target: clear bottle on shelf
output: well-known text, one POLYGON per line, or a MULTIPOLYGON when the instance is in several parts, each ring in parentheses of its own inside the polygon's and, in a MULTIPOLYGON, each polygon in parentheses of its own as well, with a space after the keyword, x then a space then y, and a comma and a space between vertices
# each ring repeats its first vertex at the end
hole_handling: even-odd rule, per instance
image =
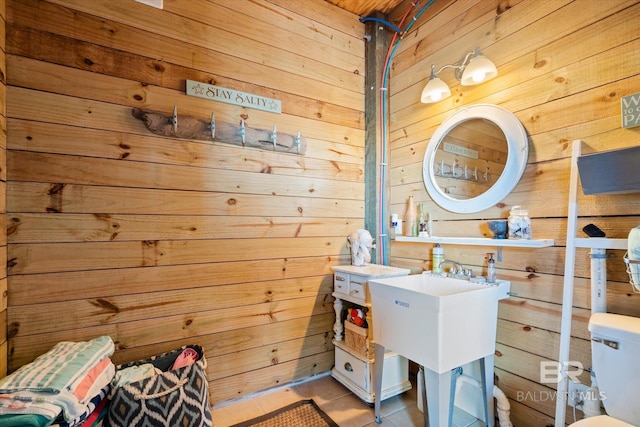
POLYGON ((405 235, 409 237, 418 237, 418 220, 413 196, 409 196, 407 209, 406 213, 405 230, 405 235))

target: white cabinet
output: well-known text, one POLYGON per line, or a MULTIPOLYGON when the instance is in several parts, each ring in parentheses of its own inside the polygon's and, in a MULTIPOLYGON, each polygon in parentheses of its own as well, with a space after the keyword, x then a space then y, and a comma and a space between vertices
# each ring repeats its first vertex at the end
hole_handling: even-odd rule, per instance
MULTIPOLYGON (((376 313, 372 313, 368 285, 369 279, 402 276, 408 275, 411 270, 381 265, 372 264, 364 266, 334 266, 334 307, 336 314, 336 321, 334 325, 335 364, 332 370, 332 376, 348 388, 355 394, 367 403, 374 403, 373 369, 375 364, 372 327, 373 323, 372 318, 376 313), (357 332, 358 327, 349 324, 349 331, 345 331, 346 312, 347 308, 362 308, 366 313, 367 329, 361 329, 357 332), (345 339, 356 337, 355 343, 353 339, 345 339)), ((382 381, 381 401, 410 389, 411 384, 408 379, 408 363, 407 359, 391 351, 386 351, 384 357, 384 371, 382 381)))

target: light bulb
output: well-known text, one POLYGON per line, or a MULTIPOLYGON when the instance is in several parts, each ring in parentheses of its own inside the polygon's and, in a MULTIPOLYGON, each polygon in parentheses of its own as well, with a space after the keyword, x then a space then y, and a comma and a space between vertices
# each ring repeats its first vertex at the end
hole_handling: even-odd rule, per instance
POLYGON ((472 75, 473 82, 481 83, 485 78, 486 73, 482 72, 477 72, 472 75))
POLYGON ((451 95, 448 85, 438 78, 434 77, 435 78, 431 78, 425 87, 422 92, 421 99, 421 103, 430 103, 437 102, 451 95))
POLYGON ((478 84, 491 79, 497 76, 497 69, 493 63, 481 54, 477 56, 473 57, 463 71, 461 79, 461 84, 465 86, 478 84))

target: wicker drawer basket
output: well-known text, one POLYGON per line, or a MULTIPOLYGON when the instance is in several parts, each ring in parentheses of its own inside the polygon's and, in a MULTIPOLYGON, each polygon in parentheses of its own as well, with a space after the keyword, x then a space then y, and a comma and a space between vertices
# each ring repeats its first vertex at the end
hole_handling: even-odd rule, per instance
POLYGON ((347 321, 344 323, 345 329, 345 343, 347 347, 348 347, 358 354, 367 357, 367 335, 368 329, 360 327, 351 322, 347 321))

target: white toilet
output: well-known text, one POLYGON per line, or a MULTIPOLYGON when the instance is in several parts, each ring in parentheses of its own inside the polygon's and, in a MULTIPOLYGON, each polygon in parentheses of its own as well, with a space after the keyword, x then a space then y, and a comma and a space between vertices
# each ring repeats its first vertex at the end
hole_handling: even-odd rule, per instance
POLYGON ((640 382, 640 318, 606 313, 596 313, 591 316, 589 327, 592 338, 592 369, 594 370, 603 405, 607 414, 583 419, 570 425, 574 427, 631 427, 640 426, 640 405, 638 405, 638 386, 640 382))

